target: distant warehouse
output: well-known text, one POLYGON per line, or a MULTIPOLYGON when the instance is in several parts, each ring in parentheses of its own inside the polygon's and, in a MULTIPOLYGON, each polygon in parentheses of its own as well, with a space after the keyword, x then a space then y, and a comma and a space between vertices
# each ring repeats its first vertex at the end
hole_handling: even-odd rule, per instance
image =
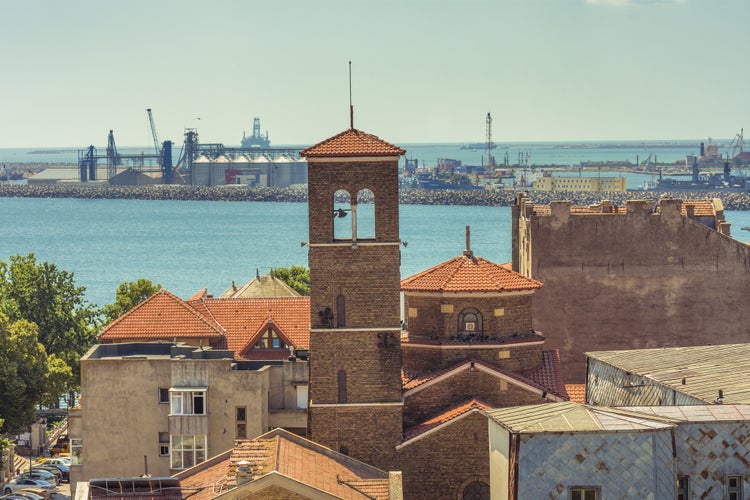
POLYGON ((534 190, 543 191, 572 191, 595 192, 626 192, 626 177, 553 177, 549 173, 545 173, 542 177, 537 178, 532 184, 534 190))

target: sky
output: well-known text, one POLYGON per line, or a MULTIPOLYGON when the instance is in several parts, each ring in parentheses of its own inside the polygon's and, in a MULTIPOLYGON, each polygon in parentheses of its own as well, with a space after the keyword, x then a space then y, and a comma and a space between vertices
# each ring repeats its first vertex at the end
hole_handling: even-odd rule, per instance
POLYGON ((238 145, 244 130, 250 135, 256 115, 274 145, 311 145, 349 128, 349 61, 355 127, 394 143, 479 142, 486 140, 486 114, 492 113, 492 139, 499 142, 638 140, 732 138, 745 126, 750 133, 750 0, 250 0, 126 0, 0 0, 0 148, 104 146, 111 128, 118 146, 145 146, 153 143, 146 108, 152 108, 159 139, 182 144, 185 128, 197 128, 201 141, 238 145))

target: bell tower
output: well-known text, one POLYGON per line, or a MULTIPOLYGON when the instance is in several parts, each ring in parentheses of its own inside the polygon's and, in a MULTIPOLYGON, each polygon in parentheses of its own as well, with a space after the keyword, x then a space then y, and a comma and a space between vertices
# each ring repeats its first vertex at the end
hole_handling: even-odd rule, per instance
POLYGON ((310 439, 385 470, 392 468, 395 461, 395 447, 402 438, 402 401, 400 326, 400 261, 398 163, 405 151, 372 135, 351 128, 300 152, 308 161, 309 259, 311 301, 309 419, 310 439))

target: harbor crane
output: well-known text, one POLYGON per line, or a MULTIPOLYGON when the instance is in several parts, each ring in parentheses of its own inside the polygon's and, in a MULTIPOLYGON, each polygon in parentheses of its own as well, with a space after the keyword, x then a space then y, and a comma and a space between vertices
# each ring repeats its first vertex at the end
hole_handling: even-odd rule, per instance
POLYGON ((155 152, 157 155, 161 155, 161 151, 160 144, 157 133, 153 117, 151 107, 146 109, 147 112, 150 126, 154 145, 155 152))

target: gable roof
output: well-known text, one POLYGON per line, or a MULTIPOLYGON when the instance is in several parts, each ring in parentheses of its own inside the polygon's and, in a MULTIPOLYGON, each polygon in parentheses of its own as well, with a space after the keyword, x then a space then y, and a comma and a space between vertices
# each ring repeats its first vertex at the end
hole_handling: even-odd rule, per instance
POLYGON ((190 496, 194 499, 212 498, 237 487, 237 468, 240 461, 249 461, 252 480, 239 488, 261 486, 264 479, 272 479, 278 475, 300 484, 328 493, 336 498, 349 499, 388 499, 388 473, 284 430, 276 429, 253 439, 236 441, 230 455, 222 454, 217 460, 211 459, 208 467, 200 465, 179 473, 180 485, 183 489, 200 487, 204 493, 190 496), (213 492, 212 496, 206 496, 205 491, 213 492))
POLYGON ((417 376, 409 377, 406 373, 402 373, 404 397, 408 397, 428 386, 450 378, 468 369, 476 369, 499 378, 513 381, 528 388, 550 396, 550 399, 559 400, 564 400, 568 398, 559 368, 559 352, 555 351, 543 351, 543 361, 540 367, 534 370, 520 373, 498 367, 478 359, 468 359, 446 368, 433 372, 421 374, 417 376))
POLYGON ((401 281, 401 291, 439 292, 505 292, 534 290, 542 287, 542 283, 522 275, 512 270, 509 264, 499 265, 482 258, 474 256, 469 252, 463 255, 452 259, 407 278, 401 281))
POLYGON ((651 380, 655 383, 712 404, 722 389, 724 404, 750 404, 750 343, 738 344, 622 350, 587 352, 586 356, 628 372, 651 380))
POLYGON ((406 430, 404 434, 404 442, 400 446, 404 445, 409 441, 428 432, 429 431, 450 423, 471 412, 482 410, 490 410, 492 406, 476 397, 450 408, 431 418, 406 430))
POLYGON ((592 432, 611 431, 615 432, 630 431, 645 431, 666 429, 676 426, 665 419, 607 407, 595 407, 573 402, 552 403, 495 409, 487 412, 490 419, 514 433, 526 434, 572 432, 592 432))
MULTIPOLYGON (((235 359, 259 359, 249 348, 244 356, 243 349, 255 343, 260 335, 272 324, 274 330, 288 343, 299 349, 309 349, 310 298, 301 296, 234 299, 220 299, 210 298, 203 289, 186 302, 163 288, 105 327, 97 338, 104 342, 115 342, 145 340, 158 340, 171 341, 175 338, 192 338, 209 339, 213 347, 232 350, 235 354, 235 359)), ((280 350, 281 355, 288 356, 288 351, 280 350)))
POLYGON ((353 128, 351 128, 305 149, 300 152, 301 157, 340 157, 363 156, 383 156, 404 155, 406 151, 404 149, 384 141, 378 137, 353 128))
POLYGON ((116 341, 138 339, 171 340, 176 337, 181 338, 222 338, 226 332, 219 325, 202 315, 187 303, 173 294, 162 288, 151 296, 140 303, 106 326, 98 335, 99 341, 116 341))

